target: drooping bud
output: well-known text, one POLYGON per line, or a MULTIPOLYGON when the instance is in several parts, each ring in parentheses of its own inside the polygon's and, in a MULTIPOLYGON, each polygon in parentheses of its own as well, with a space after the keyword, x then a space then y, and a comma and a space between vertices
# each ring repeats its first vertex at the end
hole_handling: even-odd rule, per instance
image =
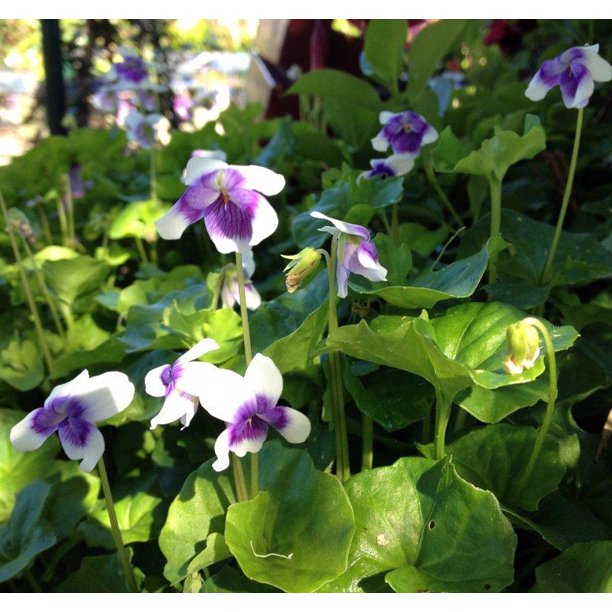
POLYGON ((11 227, 19 233, 26 240, 32 244, 36 239, 36 235, 29 219, 23 212, 15 208, 11 208, 8 212, 8 219, 11 227))
POLYGON ((503 366, 506 373, 511 374, 521 374, 524 369, 529 369, 533 367, 540 353, 539 342, 539 334, 537 329, 533 325, 520 321, 509 326, 507 332, 507 336, 509 348, 509 355, 505 360, 503 366))
POLYGON ((293 293, 301 286, 305 279, 312 275, 316 270, 321 260, 322 254, 312 247, 306 247, 297 254, 292 256, 282 255, 283 258, 291 260, 284 270, 287 274, 286 281, 286 288, 289 293, 293 293))

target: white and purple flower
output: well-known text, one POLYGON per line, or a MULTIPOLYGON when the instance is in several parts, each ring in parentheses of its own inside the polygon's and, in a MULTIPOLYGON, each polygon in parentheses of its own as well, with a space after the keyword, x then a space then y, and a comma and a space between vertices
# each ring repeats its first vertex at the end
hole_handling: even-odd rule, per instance
POLYGON ((386 178, 406 175, 414 166, 414 157, 411 155, 397 154, 383 159, 374 159, 370 160, 371 170, 361 173, 357 180, 359 181, 365 178, 373 178, 375 177, 386 178))
POLYGON ((87 369, 69 382, 55 387, 42 406, 34 410, 12 428, 10 435, 11 442, 18 451, 28 451, 38 449, 50 435, 57 432, 64 451, 70 459, 81 459, 80 469, 87 472, 92 471, 103 454, 105 447, 104 437, 94 424, 99 421, 104 420, 124 410, 132 401, 136 389, 125 374, 113 371, 89 378, 87 369))
MULTIPOLYGON (((230 265, 225 268, 220 294, 223 307, 228 308, 233 308, 235 304, 240 304, 238 280, 235 265, 230 265)), ((248 309, 254 311, 261 305, 261 298, 253 283, 248 276, 248 271, 243 267, 245 278, 245 293, 246 305, 248 309)))
POLYGON ((438 138, 438 133, 423 117, 410 111, 406 111, 399 113, 384 111, 380 113, 379 120, 383 127, 381 131, 371 140, 373 148, 377 151, 385 152, 390 146, 394 154, 409 155, 417 157, 423 145, 430 144, 438 138))
POLYGON ((166 144, 169 140, 169 122, 161 114, 155 113, 144 115, 135 110, 131 110, 127 115, 125 119, 125 125, 129 140, 136 143, 146 149, 152 148, 156 142, 161 142, 166 144))
POLYGON ((179 420, 184 428, 188 426, 196 413, 198 406, 198 396, 205 392, 209 379, 214 376, 217 369, 211 364, 195 360, 203 355, 220 347, 213 339, 204 339, 199 342, 170 365, 164 365, 153 369, 145 376, 145 389, 148 394, 154 397, 164 397, 164 401, 161 411, 151 421, 151 429, 179 420))
POLYGON ((542 100, 550 89, 558 85, 561 90, 563 101, 567 108, 583 108, 587 105, 594 90, 594 82, 606 82, 612 80, 612 66, 598 54, 599 44, 590 46, 574 47, 569 49, 554 59, 544 61, 542 65, 529 84, 525 94, 529 99, 536 101, 542 100))
POLYGON ((374 282, 386 281, 387 269, 380 264, 376 247, 371 239, 369 230, 362 226, 341 221, 330 217, 318 211, 314 211, 309 214, 315 218, 330 221, 334 226, 326 226, 318 230, 338 236, 336 277, 337 281, 337 293, 340 298, 348 296, 348 278, 351 273, 358 274, 374 282))
POLYGON ((219 368, 200 399, 202 406, 213 416, 226 422, 226 428, 216 440, 214 449, 217 458, 212 467, 217 471, 221 471, 229 467, 229 452, 233 452, 241 458, 248 452, 258 453, 267 437, 269 427, 275 428, 289 443, 303 443, 311 432, 311 423, 304 414, 287 406, 277 405, 282 393, 283 383, 282 375, 272 360, 261 354, 256 354, 243 376, 229 370, 219 368))
POLYGON ((240 252, 244 255, 250 251, 250 247, 258 244, 273 233, 278 225, 277 213, 263 195, 277 195, 285 185, 284 177, 266 168, 257 166, 231 166, 222 161, 203 157, 191 157, 185 170, 184 181, 188 186, 183 195, 166 214, 154 223, 161 237, 165 239, 178 239, 189 225, 203 219, 210 238, 220 253, 240 252))
POLYGON ((124 61, 116 62, 112 65, 109 77, 117 79, 119 85, 126 89, 146 85, 148 78, 148 73, 147 66, 143 59, 134 50, 124 47, 119 50, 124 61))

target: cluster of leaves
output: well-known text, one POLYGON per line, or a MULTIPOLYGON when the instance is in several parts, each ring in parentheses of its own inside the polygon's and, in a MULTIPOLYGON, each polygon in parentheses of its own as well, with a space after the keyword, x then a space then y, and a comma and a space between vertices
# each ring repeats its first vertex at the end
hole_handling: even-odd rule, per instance
MULTIPOLYGON (((87 367, 93 375, 112 368, 126 372, 138 388, 133 404, 104 428, 118 517, 140 588, 147 591, 226 592, 526 591, 610 591, 612 539, 610 454, 597 450, 610 402, 610 299, 603 282, 612 275, 608 183, 610 132, 601 128, 603 99, 598 92, 585 112, 585 133, 567 231, 562 234, 551 281, 541 281, 561 195, 573 121, 556 94, 535 105, 524 97, 525 82, 541 52, 549 56, 584 39, 583 24, 546 23, 524 38, 524 50, 509 57, 483 44, 481 23, 458 20, 432 23, 417 36, 407 55, 408 86, 403 88, 405 22, 370 22, 361 63, 364 79, 328 69, 306 74, 293 86, 292 94, 317 97, 322 116, 258 121, 259 108, 230 109, 213 125, 193 134, 175 133, 170 144, 156 153, 155 189, 150 191, 147 153, 124 155, 126 142, 121 132, 80 129, 65 138, 51 138, 0 172, 4 200, 20 212, 22 263, 52 360, 46 363, 7 234, 0 235, 3 334, 0 340, 0 581, 13 590, 126 591, 95 475, 84 475, 59 455, 55 440, 32 453, 18 454, 7 441, 11 426, 42 402, 51 387, 87 367), (240 317, 231 309, 218 307, 218 276, 223 263, 199 224, 178 244, 159 242, 152 224, 182 192, 181 171, 193 149, 223 149, 233 164, 255 163, 273 168, 287 177, 287 189, 273 201, 280 218, 279 232, 257 249, 254 281, 265 301, 251 317, 253 349, 272 357, 284 376, 283 399, 310 416, 314 430, 304 446, 292 449, 273 439, 260 452, 259 495, 238 503, 230 474, 212 471, 212 445, 219 426, 199 413, 185 432, 174 426, 147 428, 161 401, 144 393, 143 375, 206 336, 219 342, 215 364, 243 371, 240 317), (327 278, 323 270, 293 295, 284 291, 280 254, 325 241, 307 213, 313 210, 372 228, 382 264, 389 270, 387 284, 351 278, 349 297, 339 305, 340 327, 326 338, 327 278), (356 181, 372 153, 369 144, 381 110, 399 111, 409 107, 422 115, 441 132, 407 177, 356 181), (528 483, 522 479, 543 417, 549 383, 544 356, 520 376, 503 374, 507 327, 530 313, 543 314, 559 357, 559 394, 553 425, 528 483), (334 435, 329 431, 328 350, 341 351, 353 475, 344 485, 329 471, 335 454, 334 435), (433 91, 431 79, 449 57, 461 60, 466 86, 451 92, 448 105, 433 91), (75 163, 91 188, 74 203, 74 233, 63 229, 66 175, 75 163), (432 442, 436 400, 453 402, 445 458, 437 458, 432 442), (502 184, 501 236, 489 237, 489 187, 493 181, 502 184), (374 468, 358 471, 363 423, 374 422, 374 468), (458 232, 445 212, 443 194, 451 200, 466 227, 458 232), (399 215, 395 241, 385 233, 393 206, 399 215), (487 284, 484 273, 494 257, 497 277, 487 284)), ((590 26, 603 42, 608 25, 590 26)))

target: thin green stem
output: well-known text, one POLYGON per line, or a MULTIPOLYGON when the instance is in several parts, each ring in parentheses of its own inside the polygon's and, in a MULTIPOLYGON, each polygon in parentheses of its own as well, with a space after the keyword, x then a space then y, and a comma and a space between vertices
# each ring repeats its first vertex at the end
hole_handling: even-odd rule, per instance
MULTIPOLYGON (((330 351, 329 356, 331 393, 333 419, 336 443, 336 473, 341 482, 345 482, 350 476, 350 471, 348 447, 348 439, 346 427, 346 419, 344 409, 344 394, 342 378, 342 368, 338 351, 330 351)), ((319 251, 326 257, 329 284, 328 289, 328 336, 338 329, 336 303, 335 274, 337 254, 338 235, 333 235, 331 245, 331 254, 329 255, 323 250, 319 251)))
POLYGON ((45 282, 41 271, 35 259, 32 251, 27 241, 23 235, 19 233, 22 244, 28 258, 32 264, 39 288, 45 299, 54 322, 58 334, 64 341, 66 338, 66 333, 61 323, 55 301, 51 295, 45 282))
POLYGON ((236 270, 239 293, 241 320, 242 318, 242 328, 244 343, 245 357, 247 366, 249 365, 252 359, 252 352, 250 336, 250 331, 247 307, 246 303, 245 282, 241 254, 236 251, 236 270))
POLYGON ((39 593, 43 592, 40 586, 40 585, 30 570, 29 569, 24 571, 24 573, 27 580, 34 592, 39 593))
POLYGON ((53 244, 53 238, 48 219, 44 206, 43 202, 38 202, 36 206, 40 223, 47 243, 49 245, 53 244))
POLYGON ((11 225, 5 203, 2 195, 0 192, 0 203, 11 245, 15 259, 20 275, 22 285, 34 324, 40 346, 48 371, 51 372, 53 368, 53 360, 44 332, 41 320, 29 283, 25 269, 11 225))
POLYGON ((141 238, 137 236, 134 237, 134 238, 136 246, 141 262, 142 263, 147 263, 150 261, 149 260, 145 251, 143 242, 141 238))
POLYGON ((60 195, 58 195, 57 200, 57 205, 58 219, 60 227, 62 238, 62 242, 63 246, 69 246, 68 235, 68 224, 66 212, 63 201, 60 195))
POLYGON ((104 462, 103 457, 101 457, 97 465, 105 500, 110 521, 112 534, 120 562, 124 572, 128 587, 133 592, 138 592, 138 590, 132 568, 125 549, 114 506, 112 495, 104 462))
POLYGON ((444 191, 440 185, 433 167, 433 163, 430 152, 424 151, 423 155, 425 172, 428 181, 438 196, 453 218, 453 219, 460 229, 463 225, 461 218, 444 191))
POLYGON ((230 455, 237 498, 239 502, 247 501, 249 498, 243 469, 241 461, 234 453, 230 455))
POLYGON ((572 153, 566 185, 562 201, 558 220, 548 256, 542 275, 540 284, 547 284, 551 279, 553 264, 561 234, 572 190, 576 168, 580 145, 583 121, 584 109, 580 108, 578 111, 575 135, 572 153))
MULTIPOLYGON (((501 180, 492 177, 489 181, 491 206, 490 240, 500 236, 501 226, 502 187, 501 180)), ((497 281, 496 261, 496 256, 492 255, 489 263, 488 280, 489 284, 497 281)))
POLYGON ((259 457, 258 453, 253 453, 251 456, 251 464, 250 462, 251 470, 251 500, 259 493, 259 457))
POLYGON ((436 388, 436 423, 434 443, 435 460, 441 460, 445 455, 445 436, 451 412, 451 401, 444 395, 440 389, 436 388))
POLYGON ((460 431, 464 428, 466 419, 467 413, 464 409, 460 409, 457 414, 453 429, 455 433, 460 431))
POLYGON ((74 244, 76 237, 74 214, 74 201, 71 186, 69 175, 64 175, 66 209, 66 229, 68 242, 71 246, 74 244))
POLYGON ((379 213, 379 216, 385 227, 385 230, 388 236, 391 238, 392 234, 391 226, 388 219, 385 209, 381 209, 379 213))
POLYGON ((157 180, 156 157, 156 148, 155 143, 150 149, 150 199, 154 201, 157 200, 157 180))
POLYGON ((373 421, 371 417, 364 414, 362 417, 362 463, 361 467, 362 471, 372 469, 373 465, 373 421))
POLYGON ((526 486, 530 479, 535 465, 538 459, 553 419, 555 404, 558 395, 556 359, 552 339, 549 332, 545 326, 540 320, 533 317, 529 317, 523 320, 523 323, 536 327, 543 338, 546 350, 546 357, 548 362, 549 386, 547 407, 542 424, 538 432, 534 446, 527 466, 521 478, 521 483, 522 487, 526 486))

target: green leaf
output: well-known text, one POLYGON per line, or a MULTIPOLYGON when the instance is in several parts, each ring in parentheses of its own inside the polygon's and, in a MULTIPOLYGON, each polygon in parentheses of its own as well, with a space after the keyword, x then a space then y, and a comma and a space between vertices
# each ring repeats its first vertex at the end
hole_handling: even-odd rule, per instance
POLYGON ((121 239, 127 237, 132 237, 144 239, 148 242, 155 242, 157 239, 157 232, 153 222, 158 219, 168 211, 168 206, 157 200, 133 201, 122 208, 119 214, 112 222, 109 231, 109 237, 112 239, 121 239))
POLYGON ((387 278, 388 282, 394 285, 403 285, 406 278, 412 267, 412 257, 411 252, 406 244, 401 244, 398 248, 394 243, 387 235, 379 233, 374 240, 376 246, 378 251, 379 260, 383 266, 387 269, 387 278))
POLYGON ((17 575, 31 563, 39 553, 52 547, 57 542, 57 537, 50 523, 44 519, 43 513, 46 501, 51 491, 51 484, 36 480, 20 491, 17 497, 15 507, 8 522, 4 525, 0 525, 0 583, 8 580, 17 575))
POLYGON ((408 93, 413 105, 424 91, 428 81, 446 54, 456 46, 463 32, 468 20, 443 20, 430 24, 419 33, 412 44, 409 53, 408 72, 410 76, 408 86, 408 93))
POLYGON ((260 454, 260 492, 253 500, 232 505, 227 514, 225 535, 227 544, 247 577, 282 589, 287 592, 313 592, 345 571, 350 542, 354 531, 353 512, 342 486, 335 477, 315 469, 306 451, 285 448, 276 442, 265 444, 260 454))
POLYGON ((452 172, 457 163, 469 154, 469 150, 467 146, 454 135, 451 126, 447 126, 441 133, 432 150, 432 159, 434 167, 437 172, 452 172))
POLYGON ((206 547, 191 560, 186 571, 190 574, 201 570, 226 559, 231 558, 232 555, 226 543, 223 535, 218 533, 212 533, 206 538, 206 547))
POLYGON ((524 134, 521 136, 512 131, 496 128, 494 137, 483 141, 480 148, 455 164, 452 172, 464 173, 483 176, 489 180, 495 180, 502 181, 509 168, 519 161, 532 158, 546 148, 546 142, 545 133, 538 121, 534 122, 532 116, 526 115, 524 134))
POLYGON ((117 554, 113 554, 84 557, 79 568, 65 580, 59 584, 55 590, 60 593, 129 593, 122 567, 117 554))
POLYGON ((17 493, 33 480, 51 475, 57 470, 57 462, 53 461, 59 450, 59 443, 56 436, 51 436, 38 450, 27 452, 20 452, 14 449, 9 438, 11 428, 25 417, 25 413, 7 409, 0 409, 0 523, 8 520, 14 505, 17 493))
POLYGON ((396 592, 442 591, 447 592, 497 592, 513 581, 513 561, 516 537, 509 522, 503 515, 498 502, 490 492, 482 491, 460 478, 449 459, 438 462, 417 458, 402 458, 393 465, 363 472, 351 478, 345 486, 355 513, 356 529, 351 546, 348 571, 322 589, 329 592, 357 592, 362 590, 364 578, 385 573, 385 580, 396 592))
POLYGON ((537 430, 530 427, 522 427, 506 424, 496 424, 472 431, 447 446, 447 453, 451 454, 458 473, 464 478, 480 488, 489 490, 506 506, 528 510, 536 510, 541 499, 556 490, 567 469, 563 459, 563 442, 550 436, 546 438, 540 455, 528 482, 522 483, 521 474, 525 471, 535 444, 537 430))
POLYGON ((370 66, 378 77, 393 91, 397 89, 397 84, 403 65, 404 46, 407 39, 407 24, 405 19, 385 20, 375 19, 370 21, 365 33, 364 44, 364 52, 370 66))
POLYGON ((574 544, 554 559, 536 568, 536 583, 531 592, 548 593, 612 593, 612 566, 610 562, 612 555, 612 541, 603 541, 574 544))
POLYGON ((188 476, 179 494, 172 503, 169 509, 166 522, 160 533, 159 546, 167 560, 164 570, 164 575, 168 581, 174 583, 186 577, 190 562, 210 544, 215 543, 208 537, 213 533, 223 533, 226 509, 236 500, 230 475, 226 473, 218 473, 211 469, 212 460, 209 460, 188 476))
POLYGON ((388 431, 395 431, 428 417, 434 398, 434 388, 424 380, 411 374, 393 369, 383 368, 367 376, 359 378, 353 375, 349 368, 345 368, 343 374, 344 383, 360 411, 369 416, 388 431))
POLYGON ((402 223, 399 228, 399 237, 400 243, 404 243, 410 247, 411 251, 419 254, 425 257, 429 256, 435 249, 441 245, 448 236, 450 232, 449 226, 445 224, 434 230, 430 230, 418 223, 402 223))
POLYGON ((37 342, 27 339, 20 341, 17 336, 10 340, 6 348, 0 352, 0 378, 19 391, 28 391, 38 386, 44 380, 44 369, 43 358, 37 342))

